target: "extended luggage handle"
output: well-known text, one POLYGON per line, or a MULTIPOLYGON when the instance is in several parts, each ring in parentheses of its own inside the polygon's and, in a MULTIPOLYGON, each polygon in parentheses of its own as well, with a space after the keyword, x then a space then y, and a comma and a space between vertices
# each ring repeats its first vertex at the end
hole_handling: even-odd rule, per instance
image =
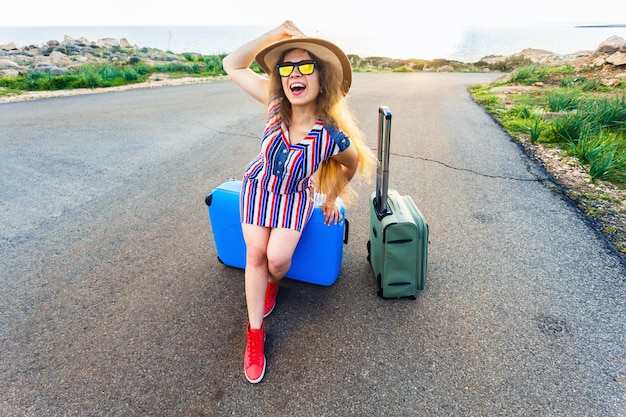
POLYGON ((376 207, 378 217, 381 218, 388 214, 389 210, 386 203, 388 194, 389 172, 390 143, 391 135, 391 121, 392 115, 390 109, 385 106, 379 106, 378 133, 378 161, 376 183, 376 194, 374 204, 375 209, 376 207))

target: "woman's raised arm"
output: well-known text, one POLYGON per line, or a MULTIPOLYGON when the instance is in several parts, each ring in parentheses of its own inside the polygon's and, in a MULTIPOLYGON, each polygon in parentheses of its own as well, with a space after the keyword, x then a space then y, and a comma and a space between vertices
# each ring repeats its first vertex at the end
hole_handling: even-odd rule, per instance
POLYGON ((224 58, 223 63, 223 68, 234 82, 246 93, 263 104, 267 104, 269 97, 269 82, 267 78, 252 71, 250 66, 254 60, 257 53, 267 46, 275 42, 285 39, 304 36, 304 34, 297 28, 293 22, 287 20, 277 27, 248 42, 240 47, 224 58))

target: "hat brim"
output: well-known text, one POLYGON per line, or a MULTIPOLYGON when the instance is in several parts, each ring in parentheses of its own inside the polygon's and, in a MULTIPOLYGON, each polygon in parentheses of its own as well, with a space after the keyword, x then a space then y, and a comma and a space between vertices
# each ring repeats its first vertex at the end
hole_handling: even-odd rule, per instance
POLYGON ((349 60, 346 55, 339 47, 332 43, 323 39, 315 38, 303 37, 301 38, 292 38, 276 42, 266 47, 257 54, 255 59, 261 68, 268 74, 275 70, 279 60, 284 52, 293 49, 302 49, 310 52, 329 65, 336 77, 342 78, 342 87, 344 95, 348 93, 352 80, 352 69, 349 60))

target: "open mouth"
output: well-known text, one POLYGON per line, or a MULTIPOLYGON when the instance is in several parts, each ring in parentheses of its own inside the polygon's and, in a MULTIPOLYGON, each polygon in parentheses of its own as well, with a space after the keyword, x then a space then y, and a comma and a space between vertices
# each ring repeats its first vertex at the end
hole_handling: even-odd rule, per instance
POLYGON ((290 90, 295 93, 298 93, 304 91, 306 87, 303 84, 299 83, 295 83, 290 86, 290 90))

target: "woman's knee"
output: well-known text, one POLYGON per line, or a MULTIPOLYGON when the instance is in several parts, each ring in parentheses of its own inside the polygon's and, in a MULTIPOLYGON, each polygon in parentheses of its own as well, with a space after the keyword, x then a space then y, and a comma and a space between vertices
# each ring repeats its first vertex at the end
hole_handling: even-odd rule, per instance
POLYGON ((269 229, 253 225, 242 224, 242 228, 246 245, 246 263, 251 266, 260 266, 267 263, 267 250, 269 235, 269 229))
POLYGON ((280 278, 286 274, 291 264, 291 257, 287 257, 283 254, 277 253, 268 254, 267 261, 268 271, 273 277, 280 278))
POLYGON ((300 233, 289 229, 273 229, 267 245, 267 258, 268 270, 271 275, 278 279, 282 278, 288 271, 290 267, 293 254, 300 237, 300 233))
POLYGON ((247 247, 246 254, 246 261, 247 265, 252 266, 260 266, 267 263, 268 261, 266 248, 261 247, 257 247, 251 246, 253 247, 247 247))

